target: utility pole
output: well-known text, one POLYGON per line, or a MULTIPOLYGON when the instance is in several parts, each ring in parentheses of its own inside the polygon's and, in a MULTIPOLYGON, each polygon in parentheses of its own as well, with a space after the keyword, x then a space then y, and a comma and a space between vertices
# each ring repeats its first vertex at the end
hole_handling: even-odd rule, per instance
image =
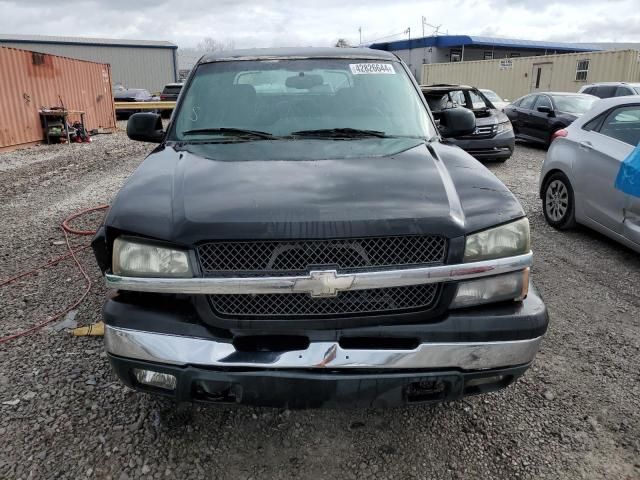
MULTIPOLYGON (((410 27, 409 27, 403 32, 408 34, 409 52, 409 65, 410 69, 412 67, 412 63, 411 58, 412 58, 411 51, 412 53, 411 44, 411 34, 410 27)), ((415 76, 415 71, 414 73, 414 78, 415 76)))
POLYGON ((362 44, 362 28, 361 25, 358 29, 359 33, 359 45, 361 48, 362 44))
POLYGON ((425 35, 426 17, 422 16, 422 33, 423 53, 423 64, 426 63, 426 48, 425 35))

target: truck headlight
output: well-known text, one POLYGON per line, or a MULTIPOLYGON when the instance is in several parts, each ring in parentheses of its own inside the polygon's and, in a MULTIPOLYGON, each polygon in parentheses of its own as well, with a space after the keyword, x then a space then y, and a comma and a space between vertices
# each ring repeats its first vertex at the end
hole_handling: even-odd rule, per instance
POLYGON ((114 274, 144 277, 146 276, 155 277, 165 276, 170 277, 191 277, 192 275, 187 252, 180 250, 157 246, 136 241, 116 238, 113 245, 112 270, 114 274))
POLYGON ((461 308, 503 301, 521 301, 527 296, 529 280, 529 268, 523 270, 459 283, 457 293, 449 308, 461 308))
POLYGON ((479 261, 514 256, 524 254, 530 252, 530 236, 528 219, 526 217, 516 221, 467 236, 465 245, 464 262, 479 261))
POLYGON ((498 134, 508 132, 513 130, 513 126, 509 120, 506 121, 498 124, 496 134, 498 134))

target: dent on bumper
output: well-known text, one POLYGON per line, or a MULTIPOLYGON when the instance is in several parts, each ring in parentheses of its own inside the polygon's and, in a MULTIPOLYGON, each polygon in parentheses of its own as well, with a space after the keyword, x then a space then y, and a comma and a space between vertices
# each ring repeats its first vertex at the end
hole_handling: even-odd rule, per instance
POLYGON ((307 349, 281 352, 246 352, 237 350, 232 343, 228 343, 198 338, 149 332, 115 327, 107 325, 105 331, 106 350, 112 355, 132 359, 176 366, 194 365, 204 367, 227 368, 235 367, 281 369, 440 369, 483 370, 527 364, 533 360, 539 348, 542 337, 523 340, 488 342, 423 343, 411 350, 388 350, 344 349, 336 342, 311 342, 307 349))

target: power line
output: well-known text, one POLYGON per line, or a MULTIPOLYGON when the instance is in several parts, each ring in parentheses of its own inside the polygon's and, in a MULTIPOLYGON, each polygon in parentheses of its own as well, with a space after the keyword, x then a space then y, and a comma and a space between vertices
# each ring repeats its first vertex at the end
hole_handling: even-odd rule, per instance
POLYGON ((369 41, 363 42, 366 44, 377 42, 377 41, 392 37, 394 37, 400 35, 406 35, 407 33, 407 29, 404 30, 404 31, 396 33, 381 37, 369 41))

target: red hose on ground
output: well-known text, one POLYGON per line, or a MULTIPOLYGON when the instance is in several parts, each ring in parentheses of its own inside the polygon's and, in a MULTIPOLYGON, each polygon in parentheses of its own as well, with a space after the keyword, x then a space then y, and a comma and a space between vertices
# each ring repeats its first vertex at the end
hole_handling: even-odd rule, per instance
POLYGON ((4 281, 0 282, 0 287, 8 285, 21 278, 31 275, 44 268, 54 265, 71 256, 84 279, 86 287, 82 295, 70 306, 28 329, 11 335, 0 338, 0 344, 4 343, 9 341, 34 332, 53 322, 80 305, 89 293, 92 287, 92 282, 76 256, 77 252, 87 249, 91 245, 87 245, 74 249, 72 248, 69 239, 69 234, 84 236, 96 234, 94 230, 79 230, 70 226, 69 222, 81 216, 95 211, 107 209, 110 205, 101 205, 96 207, 88 208, 73 214, 68 217, 62 222, 61 226, 69 252, 53 259, 29 271, 18 274, 4 281))

